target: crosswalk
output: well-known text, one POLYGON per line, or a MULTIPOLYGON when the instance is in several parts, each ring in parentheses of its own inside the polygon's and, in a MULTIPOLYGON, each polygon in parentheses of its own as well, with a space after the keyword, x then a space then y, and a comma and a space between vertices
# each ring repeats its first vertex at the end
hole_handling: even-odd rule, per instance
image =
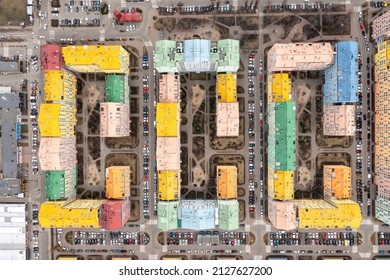
POLYGON ((8 57, 9 55, 9 47, 8 46, 4 46, 3 49, 3 55, 4 57, 8 57))
POLYGON ((105 39, 105 29, 101 29, 103 30, 100 30, 100 35, 99 39, 100 41, 104 41, 105 39))

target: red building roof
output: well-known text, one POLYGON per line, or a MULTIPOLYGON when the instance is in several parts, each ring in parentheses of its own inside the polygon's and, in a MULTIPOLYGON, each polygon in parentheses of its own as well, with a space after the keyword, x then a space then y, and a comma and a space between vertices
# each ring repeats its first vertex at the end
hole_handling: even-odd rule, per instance
POLYGON ((115 10, 114 13, 115 18, 120 22, 141 22, 142 20, 142 16, 140 12, 127 12, 123 11, 119 12, 115 10))
POLYGON ((101 208, 100 223, 101 228, 108 230, 117 230, 123 227, 130 217, 130 201, 127 199, 123 200, 107 200, 103 203, 101 208))
POLYGON ((41 67, 43 71, 48 70, 62 70, 63 68, 61 46, 57 45, 44 45, 42 46, 41 47, 41 67))

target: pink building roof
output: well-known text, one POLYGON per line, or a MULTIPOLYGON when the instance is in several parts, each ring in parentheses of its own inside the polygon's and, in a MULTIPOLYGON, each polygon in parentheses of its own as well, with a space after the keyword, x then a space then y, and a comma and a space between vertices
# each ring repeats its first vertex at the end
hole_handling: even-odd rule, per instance
POLYGON ((130 202, 129 198, 124 200, 106 200, 102 203, 100 219, 100 224, 101 228, 108 230, 117 230, 123 227, 130 217, 130 202))
POLYGON ((42 172, 43 171, 54 170, 62 170, 76 167, 77 162, 76 159, 76 144, 75 137, 73 136, 71 137, 62 137, 64 138, 56 137, 42 137, 40 140, 40 145, 38 155, 42 172))
POLYGON ((382 36, 386 35, 389 36, 390 34, 390 11, 388 11, 381 16, 377 18, 373 21, 373 31, 372 36, 375 40, 382 36))
POLYGON ((230 103, 217 103, 217 137, 237 137, 239 134, 239 111, 238 102, 234 102, 230 103))
POLYGON ((159 83, 159 99, 158 101, 163 103, 170 102, 179 102, 180 94, 180 80, 179 75, 175 74, 163 74, 160 76, 159 83))
POLYGON ((62 70, 63 68, 61 46, 57 45, 42 45, 40 51, 41 49, 41 67, 43 71, 48 70, 62 70))
POLYGON ((324 106, 323 109, 324 113, 323 114, 324 128, 323 126, 324 135, 333 136, 353 136, 355 132, 355 105, 332 105, 330 106, 324 106))
POLYGON ((121 11, 123 12, 119 12, 116 10, 115 9, 114 14, 115 18, 119 21, 122 22, 141 22, 142 20, 142 16, 140 12, 127 12, 121 11))
POLYGON ((129 108, 128 104, 109 102, 100 103, 100 133, 101 137, 124 137, 130 135, 130 127, 129 108))
POLYGON ((282 230, 292 230, 296 229, 297 224, 296 215, 297 215, 296 211, 296 207, 294 201, 279 201, 273 200, 269 198, 268 201, 268 217, 271 222, 275 228, 282 230))
POLYGON ((180 137, 157 137, 156 150, 157 171, 170 170, 180 170, 180 137))

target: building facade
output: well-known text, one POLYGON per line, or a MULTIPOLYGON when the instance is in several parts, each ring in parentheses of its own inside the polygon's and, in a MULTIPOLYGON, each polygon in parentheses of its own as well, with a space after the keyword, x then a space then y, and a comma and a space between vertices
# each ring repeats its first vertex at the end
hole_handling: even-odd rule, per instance
POLYGON ((330 136, 354 136, 356 128, 355 119, 355 105, 327 105, 323 107, 323 134, 330 136))
POLYGON ((45 188, 46 200, 50 201, 65 200, 71 199, 75 198, 76 194, 77 174, 77 168, 70 168, 63 170, 51 170, 45 172, 45 188))
POLYGON ((126 223, 130 217, 130 211, 131 207, 130 205, 130 201, 128 198, 123 200, 108 200, 104 201, 101 205, 100 220, 99 222, 102 229, 111 230, 118 230, 124 227, 126 223))
POLYGON ((352 194, 351 179, 351 168, 346 166, 336 165, 325 165, 323 171, 324 175, 323 179, 324 189, 324 193, 326 197, 337 199, 341 199, 350 198, 352 194))
POLYGON ((41 171, 47 171, 54 170, 58 171, 62 170, 75 168, 77 163, 77 158, 76 160, 77 153, 76 146, 75 137, 42 137, 40 140, 40 144, 38 154, 40 165, 41 171))
POLYGON ((110 102, 100 103, 100 137, 125 137, 130 135, 130 128, 129 107, 127 104, 110 102))
POLYGON ((130 196, 130 190, 131 186, 130 184, 131 180, 130 176, 131 174, 129 166, 111 166, 106 169, 106 197, 110 199, 124 199, 130 196))
POLYGON ((372 31, 373 29, 372 36, 375 41, 376 40, 383 36, 389 36, 390 34, 390 11, 388 11, 381 16, 376 18, 373 22, 372 31))

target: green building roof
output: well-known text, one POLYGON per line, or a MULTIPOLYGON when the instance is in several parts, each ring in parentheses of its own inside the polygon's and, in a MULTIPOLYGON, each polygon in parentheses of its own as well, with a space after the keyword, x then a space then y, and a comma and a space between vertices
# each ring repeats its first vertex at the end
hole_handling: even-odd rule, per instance
POLYGON ((230 39, 226 39, 224 40, 220 40, 217 42, 218 54, 219 54, 217 72, 235 72, 238 70, 240 62, 240 50, 239 41, 237 40, 230 39))
POLYGON ((269 116, 268 121, 269 126, 268 147, 268 164, 273 170, 290 171, 294 171, 296 167, 296 107, 295 102, 291 101, 289 102, 278 102, 270 104, 268 112, 269 116))
POLYGON ((168 40, 161 40, 156 42, 156 45, 154 57, 154 63, 155 67, 160 73, 167 72, 178 72, 178 70, 176 64, 176 46, 176 41, 168 40))
POLYGON ((178 228, 178 206, 179 202, 177 201, 172 201, 168 202, 164 201, 159 201, 157 205, 158 217, 158 228, 165 231, 172 230, 178 228))
POLYGON ((77 171, 75 167, 74 169, 65 170, 61 171, 45 171, 45 183, 46 199, 51 201, 60 200, 65 200, 76 196, 77 171))
POLYGON ((128 103, 129 103, 128 96, 129 96, 128 77, 129 76, 125 75, 112 74, 110 75, 106 75, 105 82, 105 92, 107 100, 107 102, 128 103))
POLYGON ((219 229, 224 230, 237 230, 239 227, 239 206, 238 201, 234 199, 235 200, 218 200, 218 217, 219 229))

